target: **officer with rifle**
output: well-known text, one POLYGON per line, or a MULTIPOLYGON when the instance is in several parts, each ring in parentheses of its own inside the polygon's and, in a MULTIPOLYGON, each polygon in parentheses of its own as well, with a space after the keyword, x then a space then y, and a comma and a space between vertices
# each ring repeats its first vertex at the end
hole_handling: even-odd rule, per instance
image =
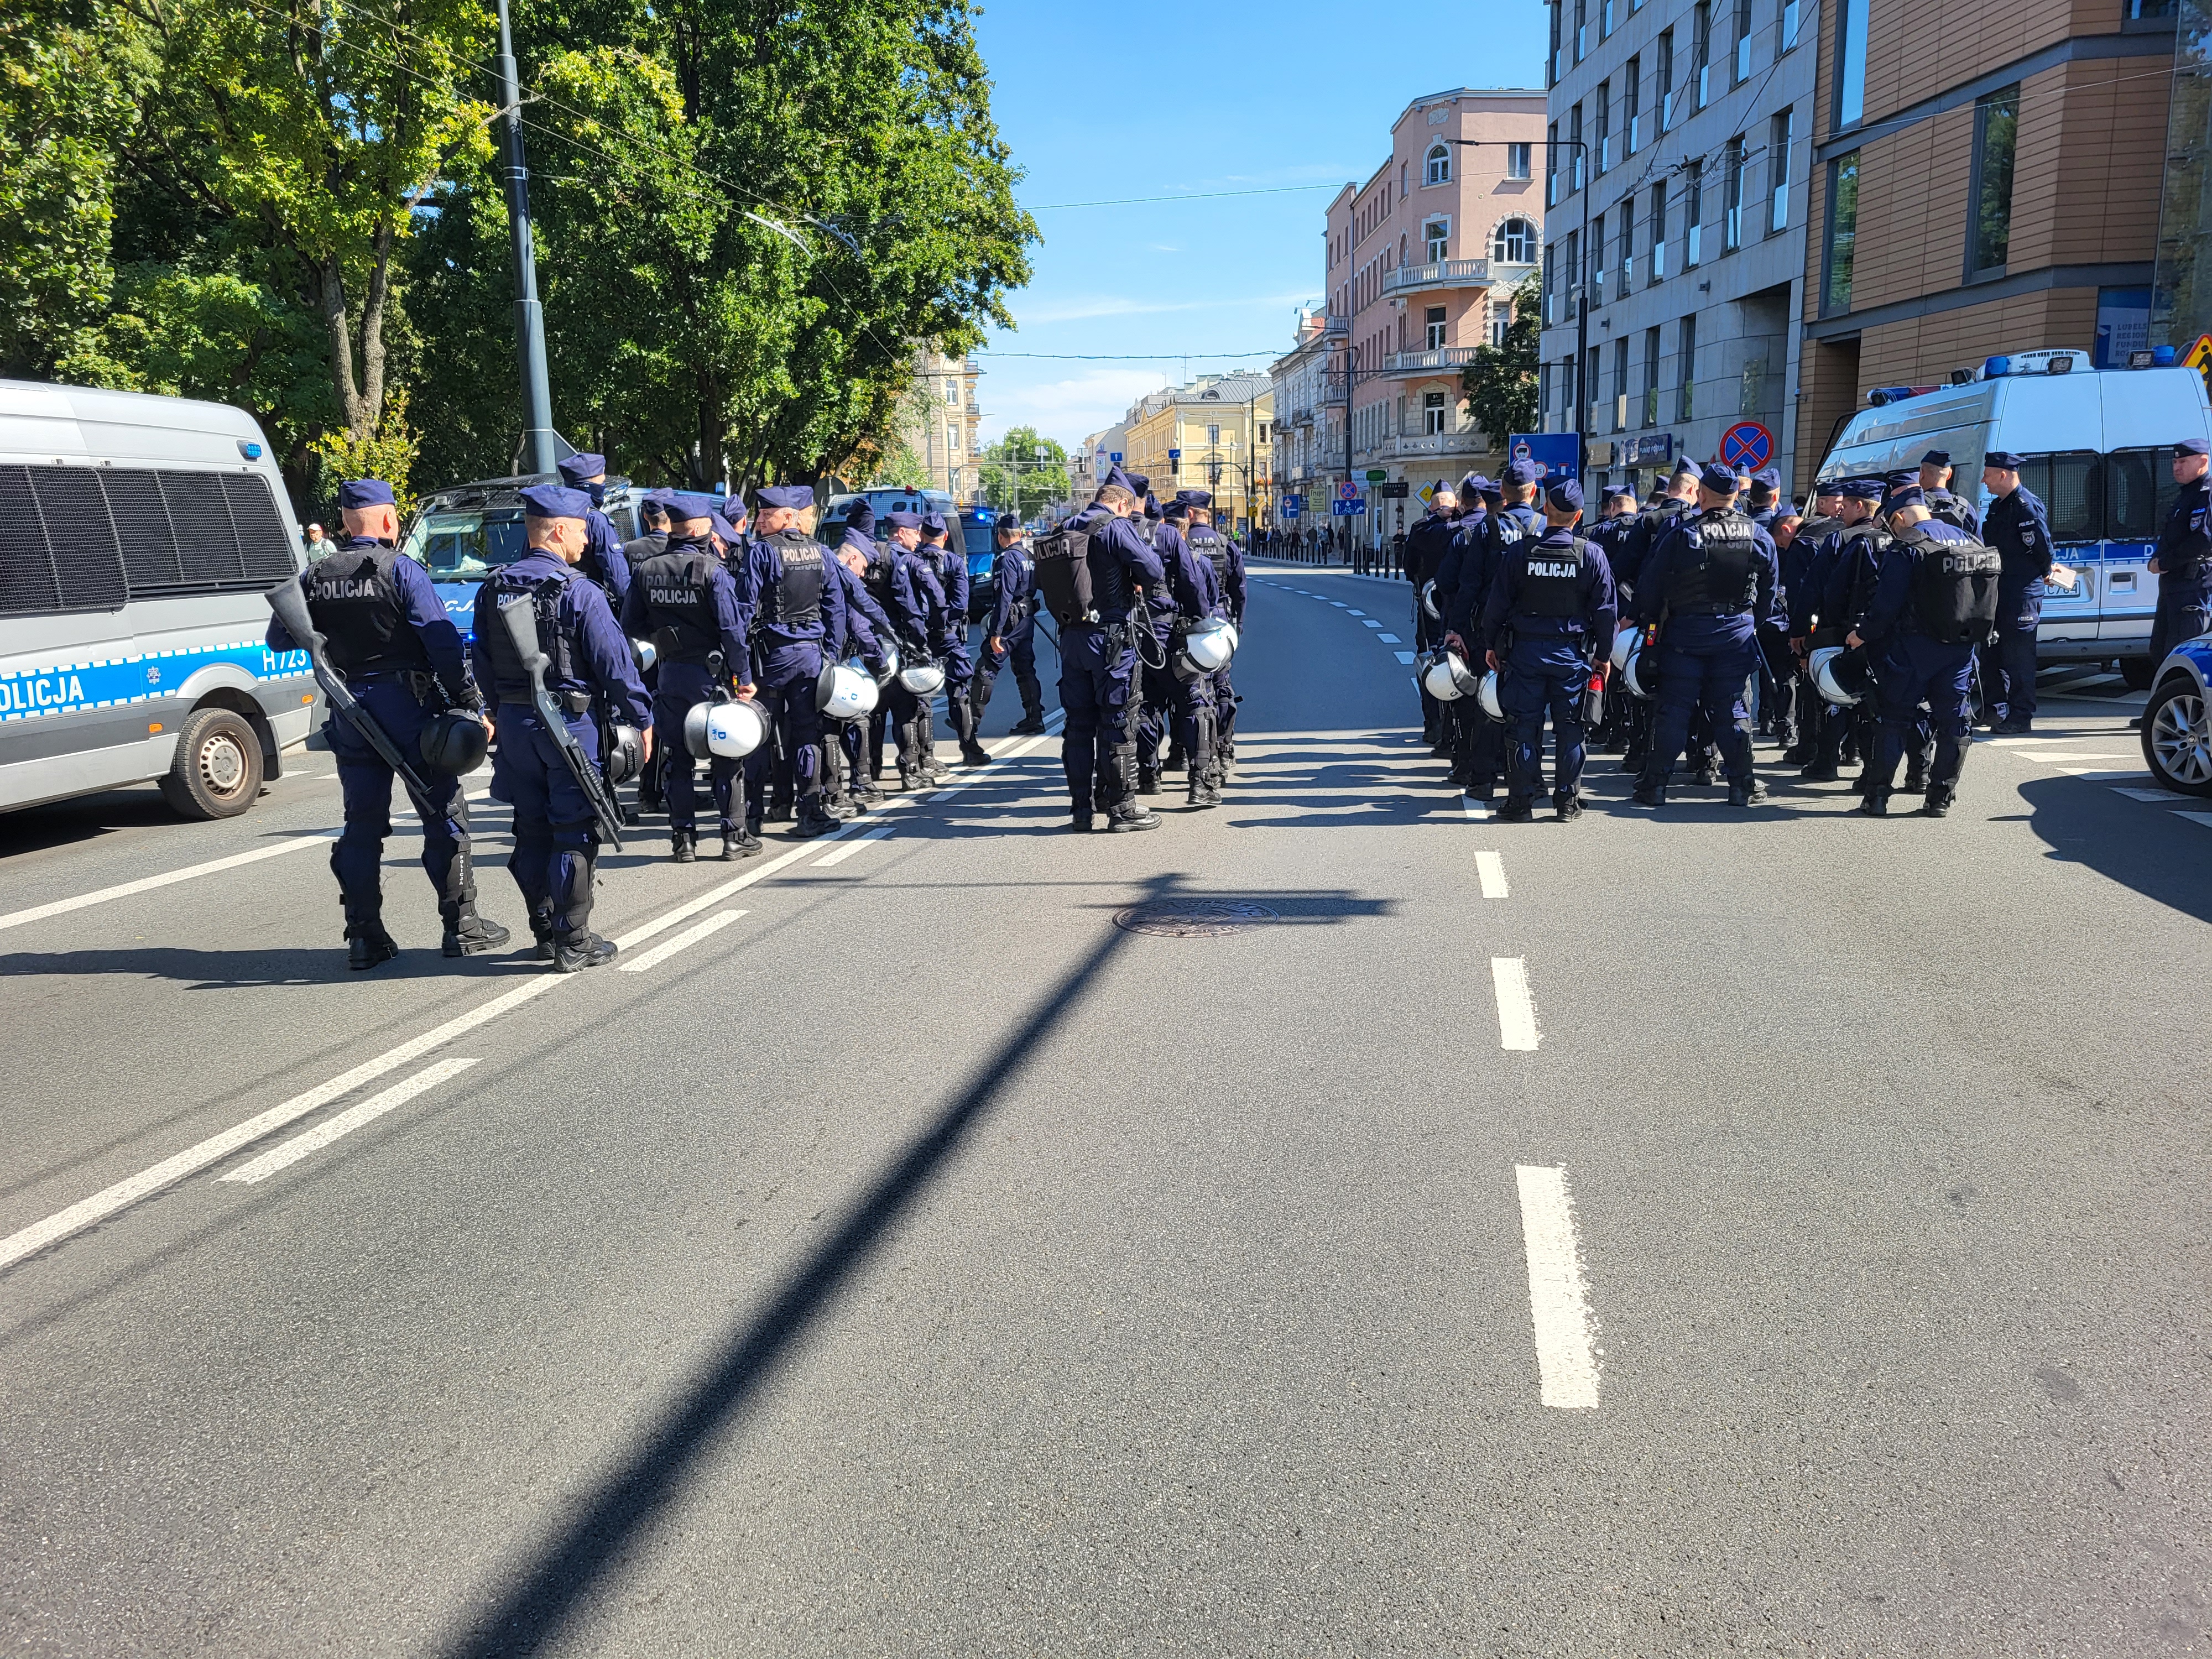
POLYGON ((349 969, 369 970, 398 953, 383 920, 380 868, 393 778, 400 777, 424 826, 422 865, 438 896, 446 957, 493 951, 507 943, 508 930, 477 915, 468 808, 459 775, 475 769, 486 752, 483 701, 469 671, 460 637, 422 566, 397 551, 397 511, 390 483, 371 478, 348 481, 338 490, 344 529, 333 550, 269 596, 274 612, 265 641, 274 651, 307 650, 334 713, 325 729, 336 760, 345 823, 329 860, 340 888, 349 969))
MULTIPOLYGON (((603 697, 638 727, 649 727, 652 710, 624 636, 601 590, 576 572, 586 554, 590 497, 580 489, 535 484, 522 490, 528 551, 496 572, 479 589, 473 617, 473 655, 499 738, 495 782, 513 807, 514 848, 508 865, 528 907, 539 957, 565 973, 605 965, 617 949, 589 927, 598 848, 620 842, 621 817, 608 795, 599 766, 599 727, 590 714, 595 699, 603 697)), ((641 744, 650 758, 650 729, 641 744)))

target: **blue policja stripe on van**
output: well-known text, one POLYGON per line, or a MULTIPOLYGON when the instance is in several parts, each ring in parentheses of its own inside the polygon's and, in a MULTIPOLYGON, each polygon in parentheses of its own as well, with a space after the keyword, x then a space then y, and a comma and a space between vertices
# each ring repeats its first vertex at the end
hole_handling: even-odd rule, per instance
POLYGON ((276 653, 257 640, 228 644, 81 662, 0 674, 0 721, 131 705, 171 696, 196 672, 214 662, 230 662, 263 680, 301 677, 311 672, 306 652, 276 653))

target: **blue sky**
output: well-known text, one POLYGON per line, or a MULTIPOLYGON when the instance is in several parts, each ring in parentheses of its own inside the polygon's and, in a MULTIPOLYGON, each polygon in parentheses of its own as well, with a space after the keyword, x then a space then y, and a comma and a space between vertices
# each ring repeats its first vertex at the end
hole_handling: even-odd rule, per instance
POLYGON ((996 331, 981 357, 985 438, 1030 423, 1068 446, 1117 418, 1140 393, 1207 370, 1260 368, 1289 346, 1296 307, 1321 299, 1323 214, 1336 186, 1367 174, 1386 155, 1389 124, 1413 97, 1460 85, 1540 87, 1546 12, 1534 0, 1487 3, 1399 0, 1386 9, 1322 3, 1139 0, 1112 7, 1068 5, 1059 0, 1000 0, 986 5, 975 27, 994 79, 994 116, 1025 176, 1017 196, 1035 214, 1045 240, 1033 251, 1034 280, 1010 301, 1018 329, 996 331), (1108 207, 1049 208, 1049 204, 1315 185, 1290 192, 1108 207), (1139 362, 1070 361, 1082 356, 1143 356, 1139 362))

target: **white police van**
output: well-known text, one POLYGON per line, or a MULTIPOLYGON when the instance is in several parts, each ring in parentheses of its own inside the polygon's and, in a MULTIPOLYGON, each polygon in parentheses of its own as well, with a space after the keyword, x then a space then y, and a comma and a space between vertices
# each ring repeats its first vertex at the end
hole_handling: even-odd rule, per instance
POLYGON ((1875 406, 1854 416, 1819 469, 1820 479, 1913 470, 1929 448, 1948 451, 1956 468, 1953 488, 1987 510, 1989 498, 1980 485, 1981 458, 1993 449, 2022 455, 2021 481, 2046 507, 2057 559, 2077 575, 2072 589, 2046 584, 2038 644, 2039 661, 2115 660, 2131 688, 2147 688, 2155 665, 2148 653, 2158 580, 2143 568, 2178 491, 2171 475, 2172 445, 2185 437, 2212 440, 2212 415, 2203 376, 2187 367, 2151 367, 2098 371, 2081 350, 2053 349, 1990 358, 1981 369, 1939 388, 1881 388, 1868 394, 1875 406))
POLYGON ((166 397, 0 380, 0 809, 16 808, 157 779, 170 805, 188 817, 214 818, 244 812, 281 766, 281 751, 307 736, 316 693, 305 653, 273 653, 264 644, 270 613, 263 594, 302 567, 299 530, 280 474, 254 420, 234 407, 166 397))

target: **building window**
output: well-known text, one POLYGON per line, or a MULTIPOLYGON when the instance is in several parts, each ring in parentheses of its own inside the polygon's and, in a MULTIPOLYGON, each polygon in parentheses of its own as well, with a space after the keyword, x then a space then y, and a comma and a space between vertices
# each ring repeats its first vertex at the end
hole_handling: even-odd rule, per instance
POLYGON ((960 384, 957 378, 946 377, 944 381, 943 398, 946 405, 957 407, 960 402, 960 384))
POLYGON ((956 456, 960 453, 960 434, 957 427, 948 427, 946 432, 947 454, 956 456))
POLYGON ((1577 314, 1580 301, 1579 289, 1583 279, 1581 265, 1581 242, 1579 231, 1570 231, 1565 240, 1565 291, 1564 295, 1567 317, 1570 320, 1577 314))
POLYGON ((1553 0, 1550 9, 1550 52, 1547 58, 1548 76, 1547 85, 1556 85, 1565 71, 1561 48, 1564 0, 1553 0))
POLYGON ((1859 125, 1863 118, 1866 63, 1869 28, 1869 0, 1839 0, 1833 101, 1835 112, 1832 128, 1838 131, 1859 125))
POLYGON ((1795 48, 1797 40, 1801 13, 1801 0, 1780 0, 1779 21, 1779 52, 1786 52, 1795 48))
POLYGON ((1674 123, 1674 32, 1670 29, 1657 39, 1655 64, 1655 105, 1657 113, 1657 133, 1662 134, 1670 130, 1674 123))
POLYGON ((1583 141, 1583 106, 1578 101, 1570 110, 1568 148, 1570 153, 1569 194, 1580 191, 1584 184, 1586 151, 1583 141))
POLYGON ((1547 325, 1558 321, 1559 264, 1556 245, 1546 245, 1543 265, 1544 321, 1547 325))
POLYGON ((1611 94, 1609 82, 1601 83, 1596 91, 1595 117, 1595 148, 1596 152, 1594 175, 1604 173, 1613 164, 1611 123, 1611 94))
POLYGON ((2008 257, 2020 86, 2016 83, 1977 100, 1966 271, 1969 276, 1999 273, 2004 270, 2008 257))
POLYGON ((1423 393, 1423 434, 1432 436, 1441 436, 1446 432, 1447 399, 1445 392, 1432 391, 1423 393))
POLYGON ((1604 254, 1607 228, 1605 216, 1601 213, 1592 220, 1590 231, 1589 269, 1585 280, 1589 283, 1592 305, 1601 306, 1605 303, 1606 261, 1604 254))
POLYGON ((1699 0, 1692 13, 1692 77, 1694 87, 1694 109, 1702 110, 1708 105, 1710 94, 1710 58, 1711 16, 1710 0, 1699 0))
POLYGON ((1702 159, 1688 161, 1684 168, 1683 204, 1686 247, 1685 269, 1693 268, 1700 263, 1702 252, 1702 159))
POLYGON ((1436 185, 1449 182, 1450 173, 1450 153, 1449 145, 1439 143, 1429 148, 1425 161, 1424 185, 1436 185))
POLYGON ((1423 234, 1426 258, 1431 262, 1441 262, 1448 258, 1449 234, 1449 220, 1439 218, 1428 221, 1424 226, 1423 234))
POLYGON ((1660 383, 1661 328, 1656 325, 1644 331, 1644 392, 1641 425, 1647 428, 1657 426, 1659 418, 1658 398, 1660 383))
POLYGON ((1503 221, 1494 232, 1491 252, 1493 260, 1503 264, 1527 264, 1534 261, 1538 233, 1532 222, 1524 218, 1512 217, 1503 221))
POLYGON ((1790 157, 1793 141, 1793 112, 1786 109, 1771 118, 1768 162, 1769 205, 1765 231, 1770 235, 1784 230, 1788 224, 1790 157))
POLYGON ((1682 317, 1680 324, 1678 356, 1679 395, 1677 421, 1687 422, 1693 418, 1695 369, 1697 341, 1697 319, 1694 313, 1682 317))
POLYGON ((1826 188, 1826 226, 1824 247, 1821 311, 1823 315, 1840 314, 1850 310, 1860 154, 1856 150, 1829 161, 1826 188))
POLYGON ((1748 80, 1751 72, 1753 24, 1753 0, 1736 0, 1735 15, 1735 35, 1733 84, 1740 86, 1748 80))
POLYGON ((1644 141, 1641 112, 1641 61, 1639 57, 1631 57, 1623 72, 1622 114, 1626 155, 1632 156, 1641 148, 1644 141))
POLYGON ((1745 190, 1745 140, 1740 136, 1728 140, 1723 156, 1724 250, 1731 252, 1741 246, 1743 239, 1743 207, 1745 190))
POLYGON ((1615 0, 1601 0, 1601 39, 1608 38, 1614 29, 1615 0))
POLYGON ((1547 360, 1539 363, 1540 394, 1540 411, 1548 411, 1552 407, 1553 366, 1547 360))
POLYGON ((1580 430, 1594 429, 1597 423, 1595 418, 1595 408, 1601 392, 1601 347, 1593 345, 1588 349, 1582 390, 1585 403, 1590 406, 1585 412, 1586 425, 1577 428, 1580 430))
POLYGON ((1439 305, 1425 307, 1425 325, 1426 349, 1432 352, 1446 349, 1448 325, 1446 307, 1439 305))
POLYGON ((1668 211, 1668 185, 1662 181, 1651 187, 1647 239, 1650 249, 1650 283, 1656 283, 1664 279, 1667 273, 1668 211))
POLYGON ((1573 60, 1577 64, 1583 61, 1586 54, 1587 43, 1587 0, 1574 0, 1573 60))
POLYGON ((1512 319, 1512 308, 1510 301, 1492 301, 1488 303, 1487 343, 1496 348, 1505 345, 1512 319))
POLYGON ((1556 204, 1559 198, 1559 159, 1562 153, 1558 124, 1553 121, 1547 128, 1547 159, 1546 202, 1547 207, 1556 204))
POLYGON ((1206 441, 1209 447, 1218 447, 1220 442, 1220 427, 1217 424, 1208 424, 1206 428, 1206 441))
POLYGON ((1628 425, 1628 392, 1630 343, 1624 337, 1614 343, 1613 385, 1613 429, 1616 432, 1626 430, 1628 425))
POLYGON ((1632 277, 1634 257, 1633 226, 1635 204, 1632 196, 1622 199, 1616 216, 1619 223, 1619 295, 1624 298, 1630 293, 1632 277))
POLYGON ((1505 145, 1506 155, 1505 177, 1510 179, 1527 180, 1532 177, 1532 145, 1528 143, 1510 143, 1505 145))

